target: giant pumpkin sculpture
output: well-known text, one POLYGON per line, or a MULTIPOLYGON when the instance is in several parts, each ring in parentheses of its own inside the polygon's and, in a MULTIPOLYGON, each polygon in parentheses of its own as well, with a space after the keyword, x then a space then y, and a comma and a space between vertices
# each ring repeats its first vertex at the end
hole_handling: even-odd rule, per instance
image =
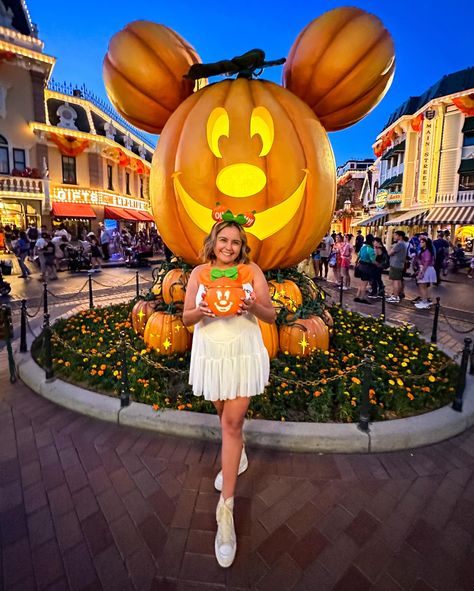
MULTIPOLYGON (((165 124, 154 156, 150 181, 150 192, 153 211, 161 235, 173 252, 192 265, 198 263, 202 242, 214 223, 213 211, 218 203, 221 210, 254 217, 256 222, 247 230, 253 260, 264 270, 295 265, 317 246, 329 226, 335 204, 336 186, 335 162, 325 129, 338 129, 352 124, 368 113, 388 89, 392 79, 394 64, 393 44, 379 19, 358 9, 335 9, 312 22, 300 35, 291 50, 284 81, 286 88, 265 80, 254 80, 258 66, 241 68, 238 79, 227 79, 205 87, 187 97, 176 109, 165 124)), ((148 130, 153 113, 150 101, 166 92, 169 75, 153 78, 153 88, 147 87, 142 103, 139 93, 132 93, 136 106, 131 115, 122 107, 121 113, 136 125, 148 130), (135 113, 143 108, 148 118, 143 124, 135 113)), ((105 79, 107 91, 114 105, 124 104, 131 98, 126 94, 134 84, 141 93, 144 81, 133 78, 127 87, 120 85, 106 59, 105 79)), ((108 53, 127 57, 122 65, 124 71, 146 57, 141 50, 136 54, 124 40, 122 52, 119 39, 114 38, 108 53)), ((232 60, 208 65, 211 71, 204 76, 228 72, 237 73, 244 57, 262 50, 255 50, 232 60), (222 63, 229 69, 220 70, 213 67, 222 63)), ((182 55, 183 49, 172 43, 166 43, 165 57, 182 55)), ((159 47, 151 41, 151 30, 147 32, 147 45, 159 47)), ((181 95, 173 91, 175 100, 181 95)))

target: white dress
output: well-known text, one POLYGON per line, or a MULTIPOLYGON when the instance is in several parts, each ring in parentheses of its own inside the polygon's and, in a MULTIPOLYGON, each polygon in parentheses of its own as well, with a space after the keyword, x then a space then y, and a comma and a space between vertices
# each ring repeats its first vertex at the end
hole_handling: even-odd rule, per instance
MULTIPOLYGON (((193 388, 194 395, 201 396, 210 401, 234 399, 238 397, 249 397, 263 393, 269 377, 269 359, 257 320, 252 313, 232 316, 211 318, 205 318, 195 325, 191 355, 189 381, 193 388)), ((200 302, 205 288, 200 284, 196 297, 196 306, 200 302)))

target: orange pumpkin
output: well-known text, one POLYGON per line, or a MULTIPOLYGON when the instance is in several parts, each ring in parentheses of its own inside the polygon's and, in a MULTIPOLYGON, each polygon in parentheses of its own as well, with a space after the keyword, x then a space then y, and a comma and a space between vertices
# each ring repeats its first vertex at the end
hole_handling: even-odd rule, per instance
POLYGON ((294 42, 284 68, 283 75, 284 86, 310 105, 327 131, 334 131, 350 126, 361 119, 377 105, 389 89, 393 79, 395 67, 395 57, 393 40, 381 21, 375 16, 355 7, 342 7, 329 11, 307 25, 294 42))
POLYGON ((190 274, 180 269, 171 269, 164 277, 161 286, 161 295, 166 304, 173 302, 184 302, 186 287, 190 274))
POLYGON ((280 282, 271 279, 268 283, 270 296, 273 306, 277 308, 286 307, 289 311, 294 312, 298 306, 302 305, 303 298, 300 290, 296 283, 290 280, 284 280, 280 282))
POLYGON ((315 349, 329 350, 329 332, 328 328, 321 318, 317 316, 312 316, 306 319, 300 318, 293 324, 281 326, 279 332, 280 350, 287 351, 291 355, 298 355, 302 357, 306 357, 311 355, 315 349))
POLYGON ((332 316, 327 309, 324 309, 321 314, 321 316, 326 325, 330 328, 332 328, 334 324, 334 322, 332 316))
POLYGON ((222 284, 220 285, 213 285, 207 288, 203 296, 212 312, 217 316, 231 316, 236 314, 242 301, 242 298, 246 298, 246 293, 240 284, 240 286, 226 284, 222 284))
POLYGON ((155 311, 155 301, 151 300, 138 300, 132 309, 131 316, 133 329, 137 334, 142 335, 144 334, 146 324, 149 318, 155 311))
POLYGON ((163 355, 172 355, 173 353, 184 352, 190 349, 192 339, 191 335, 185 327, 180 316, 174 315, 159 311, 152 314, 148 320, 145 328, 144 339, 146 345, 163 355))
POLYGON ((295 265, 317 246, 329 226, 335 202, 335 163, 327 134, 310 108, 291 92, 270 81, 239 78, 210 85, 189 96, 178 108, 163 129, 153 160, 150 182, 150 192, 153 211, 161 235, 173 252, 190 264, 197 264, 203 240, 214 224, 212 212, 217 203, 236 214, 250 212, 256 218, 253 226, 246 229, 253 260, 264 270, 295 265))
POLYGON ((183 77, 188 71, 191 65, 200 61, 198 54, 182 37, 166 26, 143 20, 130 22, 125 28, 112 37, 103 64, 103 76, 108 97, 119 113, 132 124, 151 133, 160 133, 167 120, 180 103, 193 92, 194 82, 183 77))
POLYGON ((272 359, 276 357, 279 349, 279 340, 278 331, 277 327, 275 323, 267 323, 262 321, 258 318, 258 322, 262 335, 263 341, 269 355, 269 358, 272 359))

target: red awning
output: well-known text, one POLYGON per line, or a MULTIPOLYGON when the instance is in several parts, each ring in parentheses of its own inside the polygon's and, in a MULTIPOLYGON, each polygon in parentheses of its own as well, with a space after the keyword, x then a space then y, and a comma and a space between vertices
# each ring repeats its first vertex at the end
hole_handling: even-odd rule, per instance
POLYGON ((145 211, 141 210, 131 210, 136 217, 141 221, 146 222, 154 222, 154 220, 153 216, 149 213, 145 211))
POLYGON ((77 218, 95 218, 97 217, 91 205, 87 204, 65 203, 54 202, 52 206, 51 213, 52 217, 77 218))
POLYGON ((138 221, 136 216, 135 218, 132 211, 124 208, 113 207, 111 206, 105 206, 104 209, 104 218, 107 219, 121 220, 130 221, 138 221))

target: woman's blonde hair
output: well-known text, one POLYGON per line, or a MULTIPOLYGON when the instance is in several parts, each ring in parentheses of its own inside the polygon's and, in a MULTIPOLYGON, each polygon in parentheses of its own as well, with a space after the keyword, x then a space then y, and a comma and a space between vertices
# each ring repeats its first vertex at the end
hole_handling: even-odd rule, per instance
POLYGON ((224 221, 215 223, 209 235, 205 238, 201 254, 201 259, 205 262, 211 262, 217 259, 214 250, 219 233, 226 228, 231 227, 237 228, 239 232, 241 241, 241 250, 235 262, 238 264, 245 264, 249 262, 249 258, 250 248, 247 242, 247 235, 241 226, 237 223, 233 221, 224 221))

